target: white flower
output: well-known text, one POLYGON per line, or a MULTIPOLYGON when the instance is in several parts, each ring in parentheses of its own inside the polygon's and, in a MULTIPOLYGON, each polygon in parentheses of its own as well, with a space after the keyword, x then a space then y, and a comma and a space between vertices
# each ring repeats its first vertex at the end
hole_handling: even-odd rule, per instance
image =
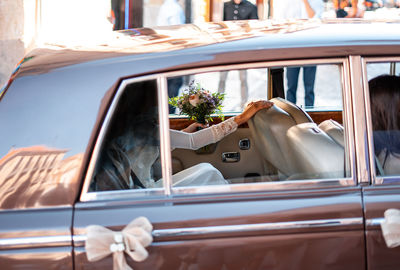
POLYGON ((199 103, 200 102, 199 95, 197 94, 195 95, 191 95, 189 98, 189 102, 192 106, 196 107, 199 103))

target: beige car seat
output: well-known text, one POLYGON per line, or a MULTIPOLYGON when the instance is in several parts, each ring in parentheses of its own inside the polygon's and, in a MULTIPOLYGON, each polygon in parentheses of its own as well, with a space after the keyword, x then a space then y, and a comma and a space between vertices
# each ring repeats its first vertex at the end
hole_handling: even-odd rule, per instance
POLYGON ((342 125, 335 121, 331 119, 324 121, 318 125, 321 130, 322 130, 330 136, 333 140, 344 148, 344 129, 342 125))
POLYGON ((282 98, 275 98, 270 100, 275 104, 269 109, 260 111, 251 119, 248 122, 251 131, 253 135, 255 145, 259 151, 261 156, 270 164, 274 167, 281 176, 280 178, 284 179, 293 174, 296 173, 296 169, 288 141, 286 134, 289 128, 298 124, 312 122, 312 120, 308 114, 296 105, 282 98))
POLYGON ((326 120, 318 126, 314 123, 305 123, 293 126, 287 131, 288 142, 294 160, 296 165, 296 174, 293 174, 290 179, 343 178, 345 169, 343 129, 340 124, 332 120, 326 120))
POLYGON ((377 156, 377 160, 376 160, 380 176, 381 175, 389 176, 392 175, 400 175, 400 155, 394 154, 390 154, 386 157, 386 150, 384 150, 377 156))

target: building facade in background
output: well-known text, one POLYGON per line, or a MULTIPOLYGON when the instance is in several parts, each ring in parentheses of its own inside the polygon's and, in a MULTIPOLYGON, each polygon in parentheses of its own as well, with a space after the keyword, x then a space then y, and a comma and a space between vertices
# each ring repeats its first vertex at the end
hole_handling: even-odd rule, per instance
MULTIPOLYGON (((0 89, 2 88, 19 62, 30 50, 43 43, 60 44, 82 44, 106 35, 111 31, 129 28, 152 27, 156 25, 156 19, 163 0, 33 0, 0 0, 0 89)), ((224 0, 178 0, 184 11, 187 23, 196 23, 208 21, 222 21, 223 6, 224 0)), ((268 8, 270 0, 252 0, 251 2, 258 6, 259 18, 268 18, 268 8)))

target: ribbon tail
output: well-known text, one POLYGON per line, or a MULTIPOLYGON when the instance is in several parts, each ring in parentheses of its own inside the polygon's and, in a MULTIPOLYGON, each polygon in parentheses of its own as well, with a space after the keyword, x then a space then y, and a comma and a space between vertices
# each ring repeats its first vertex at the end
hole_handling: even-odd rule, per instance
POLYGON ((113 255, 113 270, 133 270, 127 263, 123 252, 114 252, 113 255))

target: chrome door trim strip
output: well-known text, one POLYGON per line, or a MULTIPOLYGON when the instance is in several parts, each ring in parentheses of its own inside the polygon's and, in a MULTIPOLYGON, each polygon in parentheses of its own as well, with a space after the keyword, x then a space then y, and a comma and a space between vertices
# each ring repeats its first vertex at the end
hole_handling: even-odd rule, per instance
POLYGON ((54 247, 71 246, 72 240, 72 235, 60 235, 58 236, 42 236, 32 237, 10 238, 6 238, 0 239, 0 250, 8 249, 27 248, 37 248, 50 247, 48 246, 54 247))
MULTIPOLYGON (((243 69, 266 68, 284 66, 315 64, 337 64, 345 66, 348 60, 345 58, 340 58, 307 59, 297 60, 271 61, 237 64, 221 66, 212 66, 200 68, 193 68, 175 71, 148 75, 124 80, 117 89, 116 94, 105 117, 98 136, 96 140, 84 181, 80 201, 90 201, 116 199, 115 195, 122 198, 128 198, 132 196, 160 195, 160 193, 169 194, 169 191, 162 189, 140 190, 130 190, 103 192, 88 192, 90 184, 94 171, 96 162, 100 153, 100 149, 113 114, 125 87, 129 84, 146 80, 156 80, 161 86, 161 102, 165 103, 163 107, 167 105, 166 86, 162 81, 166 78, 170 76, 186 75, 196 73, 200 73, 229 70, 234 69, 243 69)), ((186 188, 172 189, 170 193, 177 194, 195 194, 207 192, 211 193, 244 192, 249 192, 260 191, 260 188, 268 190, 271 188, 275 190, 282 190, 288 188, 302 188, 305 182, 299 181, 293 181, 287 185, 282 182, 273 184, 269 182, 258 184, 235 185, 230 187, 222 186, 217 187, 198 187, 197 189, 193 187, 186 188)), ((355 186, 356 175, 352 174, 350 178, 336 179, 317 179, 312 181, 308 180, 306 185, 310 188, 310 186, 317 188, 332 186, 355 186)), ((162 165, 168 167, 168 163, 164 159, 162 165)), ((351 164, 351 170, 354 170, 354 164, 351 164)), ((167 147, 166 145, 161 147, 167 147)))
POLYGON ((288 222, 265 223, 255 224, 236 225, 216 226, 203 227, 187 228, 167 229, 161 230, 153 230, 153 237, 167 237, 188 236, 192 236, 208 234, 231 233, 237 233, 257 231, 266 231, 283 230, 300 229, 309 228, 347 226, 357 225, 361 225, 363 222, 362 218, 347 218, 343 219, 335 219, 315 220, 288 222))
MULTIPOLYGON (((313 220, 289 222, 262 223, 252 224, 231 225, 183 228, 167 229, 153 230, 152 235, 154 238, 171 237, 196 236, 203 236, 216 234, 235 233, 239 233, 267 231, 287 230, 313 228, 334 227, 345 227, 357 225, 363 225, 363 217, 358 217, 354 218, 330 219, 313 220)), ((74 246, 82 246, 86 240, 86 235, 74 235, 73 238, 74 246)))
POLYGON ((383 216, 382 218, 377 218, 367 219, 366 221, 366 225, 367 227, 374 226, 380 226, 381 224, 384 220, 383 216))
MULTIPOLYGON (((353 178, 349 178, 347 179, 327 179, 305 180, 295 180, 275 182, 264 182, 248 184, 245 183, 239 184, 203 186, 183 187, 173 187, 173 196, 192 195, 223 194, 223 195, 235 193, 247 193, 272 192, 279 192, 312 190, 316 190, 326 188, 349 188, 351 189, 355 187, 353 178)), ((131 190, 106 191, 98 192, 90 192, 85 195, 86 202, 93 202, 107 200, 137 200, 146 201, 151 195, 151 199, 158 197, 165 202, 165 198, 159 197, 165 194, 162 188, 143 190, 144 189, 131 190)))

